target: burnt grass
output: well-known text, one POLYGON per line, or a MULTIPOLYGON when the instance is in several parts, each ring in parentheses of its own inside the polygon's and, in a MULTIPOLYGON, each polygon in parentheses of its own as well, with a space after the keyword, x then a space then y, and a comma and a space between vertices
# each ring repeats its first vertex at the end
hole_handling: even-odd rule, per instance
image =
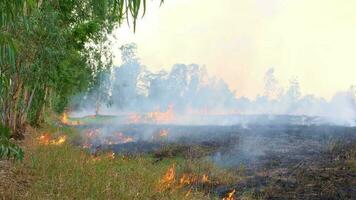
MULTIPOLYGON (((230 184, 222 184, 216 183, 209 186, 206 192, 216 194, 220 197, 224 197, 229 192, 235 188, 237 197, 242 197, 247 193, 254 199, 356 199, 356 127, 349 127, 325 125, 285 125, 281 124, 275 125, 260 124, 244 126, 189 126, 167 125, 152 125, 142 124, 140 125, 125 125, 110 127, 111 130, 119 130, 125 134, 135 138, 134 142, 111 145, 95 144, 101 148, 113 150, 117 153, 132 156, 139 154, 152 154, 155 158, 155 162, 160 162, 165 159, 173 157, 182 157, 186 159, 207 159, 215 163, 216 165, 234 172, 242 178, 230 184), (168 137, 158 140, 150 140, 148 136, 163 129, 170 131, 168 137)), ((83 129, 93 128, 84 125, 83 129)), ((204 190, 205 186, 200 188, 204 190)))

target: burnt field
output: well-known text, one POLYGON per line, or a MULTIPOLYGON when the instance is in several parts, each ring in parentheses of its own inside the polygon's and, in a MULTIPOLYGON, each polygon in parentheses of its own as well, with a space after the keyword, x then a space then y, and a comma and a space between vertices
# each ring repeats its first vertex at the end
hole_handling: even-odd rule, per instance
POLYGON ((356 127, 350 127, 326 125, 257 124, 226 126, 197 126, 136 124, 134 125, 84 125, 78 126, 82 137, 77 143, 94 154, 101 151, 111 151, 128 157, 147 154, 155 157, 154 162, 161 162, 165 159, 176 157, 193 160, 201 159, 208 160, 219 166, 237 174, 240 178, 233 183, 229 184, 212 183, 207 186, 196 184, 197 188, 223 197, 234 188, 236 197, 248 191, 255 197, 263 197, 263 199, 356 199, 356 127))

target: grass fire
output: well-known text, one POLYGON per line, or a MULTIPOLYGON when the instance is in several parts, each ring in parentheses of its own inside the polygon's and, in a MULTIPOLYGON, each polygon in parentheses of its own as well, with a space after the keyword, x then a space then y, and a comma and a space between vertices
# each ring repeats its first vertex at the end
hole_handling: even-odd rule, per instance
POLYGON ((335 199, 356 200, 356 60, 354 55, 356 44, 356 14, 354 1, 292 1, 272 0, 268 1, 156 0, 50 0, 0 0, 0 199, 48 199, 191 200, 274 200, 295 199, 328 200, 335 199))

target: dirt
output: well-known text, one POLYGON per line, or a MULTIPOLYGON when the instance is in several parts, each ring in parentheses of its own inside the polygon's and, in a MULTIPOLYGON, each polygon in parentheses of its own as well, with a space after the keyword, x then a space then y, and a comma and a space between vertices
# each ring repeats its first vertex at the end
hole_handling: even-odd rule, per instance
MULTIPOLYGON (((33 177, 29 171, 27 166, 25 166, 25 162, 21 162, 10 160, 0 160, 0 199, 8 200, 9 199, 15 199, 26 198, 28 195, 28 189, 33 181, 33 177)), ((24 134, 24 140, 12 140, 16 143, 25 151, 25 158, 23 159, 28 159, 28 155, 26 153, 31 148, 33 148, 34 138, 34 134, 36 131, 30 127, 26 127, 24 134)))

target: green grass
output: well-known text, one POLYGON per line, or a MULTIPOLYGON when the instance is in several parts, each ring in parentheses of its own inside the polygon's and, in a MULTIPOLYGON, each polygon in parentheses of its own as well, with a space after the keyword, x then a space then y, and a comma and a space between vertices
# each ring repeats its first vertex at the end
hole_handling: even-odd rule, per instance
POLYGON ((168 160, 157 164, 153 164, 153 160, 147 156, 128 159, 121 157, 111 159, 105 155, 100 156, 101 160, 96 160, 91 156, 79 149, 76 149, 68 145, 58 147, 56 146, 50 146, 40 147, 36 150, 35 155, 32 160, 32 170, 35 176, 40 178, 34 184, 31 190, 31 199, 182 199, 184 192, 164 193, 157 193, 156 188, 159 180, 171 164, 181 162, 178 160, 168 160))
POLYGON ((73 122, 78 122, 86 124, 107 124, 114 123, 118 121, 123 121, 127 120, 127 119, 121 116, 102 115, 100 115, 96 116, 92 115, 94 116, 87 116, 78 118, 74 117, 70 117, 69 116, 68 121, 73 122))

